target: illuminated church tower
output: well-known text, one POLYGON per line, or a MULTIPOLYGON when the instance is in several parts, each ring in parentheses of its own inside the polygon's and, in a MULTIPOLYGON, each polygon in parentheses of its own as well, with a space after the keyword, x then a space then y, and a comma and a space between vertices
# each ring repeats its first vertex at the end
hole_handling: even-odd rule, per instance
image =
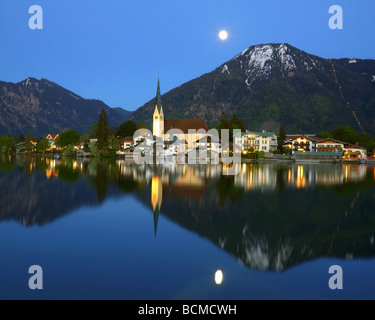
POLYGON ((158 79, 156 101, 155 110, 153 116, 153 135, 164 139, 164 115, 161 101, 160 86, 159 77, 158 79))

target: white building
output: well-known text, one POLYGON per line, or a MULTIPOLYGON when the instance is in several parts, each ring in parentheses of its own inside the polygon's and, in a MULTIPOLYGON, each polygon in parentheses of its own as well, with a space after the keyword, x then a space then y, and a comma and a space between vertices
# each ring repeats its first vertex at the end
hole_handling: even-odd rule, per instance
POLYGON ((271 152, 277 150, 277 138, 276 133, 272 132, 254 132, 248 131, 239 135, 234 135, 234 142, 237 144, 241 144, 242 153, 245 153, 257 151, 271 152))
POLYGON ((329 151, 330 152, 343 152, 343 159, 348 160, 364 159, 367 158, 367 149, 358 145, 353 145, 348 143, 333 139, 326 139, 316 143, 316 151, 319 152, 329 151))
POLYGON ((297 136, 292 139, 291 141, 291 145, 292 155, 296 152, 315 152, 316 144, 319 140, 316 138, 310 136, 300 135, 302 136, 297 136))

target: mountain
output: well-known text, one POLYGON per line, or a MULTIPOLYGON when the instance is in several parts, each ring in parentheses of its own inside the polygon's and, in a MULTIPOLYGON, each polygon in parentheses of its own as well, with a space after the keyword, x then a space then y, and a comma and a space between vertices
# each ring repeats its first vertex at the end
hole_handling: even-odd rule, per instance
POLYGON ((124 120, 126 120, 130 117, 133 112, 131 111, 126 110, 120 107, 115 107, 117 108, 111 108, 116 111, 117 111, 124 120))
MULTIPOLYGON (((288 44, 273 43, 251 46, 214 70, 182 85, 162 95, 163 107, 166 119, 181 118, 204 118, 208 125, 215 125, 224 111, 229 115, 235 114, 243 120, 249 130, 278 130, 282 123, 288 132, 317 132, 332 129, 336 126, 350 124, 358 131, 365 130, 375 135, 375 60, 345 59, 327 59, 309 54, 288 44)), ((130 119, 151 125, 155 103, 153 99, 132 114, 130 119)))
POLYGON ((16 136, 22 133, 25 135, 30 131, 37 137, 43 136, 49 133, 59 133, 68 129, 73 129, 83 134, 89 132, 91 125, 97 122, 100 111, 105 109, 110 126, 117 126, 123 122, 128 117, 125 110, 120 111, 109 107, 103 101, 85 99, 53 82, 43 78, 39 80, 32 77, 18 83, 0 82, 0 135, 10 134, 16 136))

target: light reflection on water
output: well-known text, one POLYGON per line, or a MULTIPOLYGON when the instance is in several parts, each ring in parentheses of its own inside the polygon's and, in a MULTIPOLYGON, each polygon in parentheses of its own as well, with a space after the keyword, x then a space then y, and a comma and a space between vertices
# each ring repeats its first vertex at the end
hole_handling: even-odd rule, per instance
MULTIPOLYGON (((0 211, 1 254, 7 262, 0 270, 2 274, 7 274, 7 269, 18 270, 11 262, 21 257, 35 256, 61 271, 59 266, 52 261, 56 250, 62 254, 66 265, 74 265, 73 261, 80 255, 77 274, 95 259, 88 252, 101 259, 100 270, 114 273, 120 267, 124 273, 132 273, 138 280, 137 284, 124 275, 118 278, 133 287, 133 296, 126 291, 124 283, 114 285, 110 288, 94 279, 99 269, 92 265, 92 278, 81 285, 76 298, 101 297, 101 285, 107 289, 105 297, 152 298, 158 295, 151 294, 160 283, 151 277, 158 271, 164 278, 164 286, 168 288, 163 298, 274 298, 283 291, 279 286, 287 280, 297 285, 299 271, 311 270, 307 286, 321 285, 312 298, 337 298, 327 291, 328 265, 333 260, 346 266, 345 275, 361 268, 366 270, 362 277, 374 280, 374 249, 375 217, 373 210, 375 195, 375 166, 340 164, 305 165, 287 163, 271 164, 246 163, 239 166, 239 175, 224 177, 222 165, 179 165, 173 162, 140 166, 128 161, 69 160, 48 158, 0 158, 0 211), (257 293, 242 287, 255 275, 259 280, 257 293), (214 281, 214 273, 221 269, 225 279, 219 287, 214 281), (26 252, 21 247, 31 241, 39 242, 37 249, 26 252), (97 296, 83 288, 97 282, 97 296), (203 288, 196 283, 195 277, 200 277, 204 274, 203 288), (145 263, 153 266, 153 271, 146 275, 145 263), (310 269, 320 261, 317 272, 310 269), (71 244, 64 249, 63 242, 71 244), (8 221, 16 221, 16 227, 8 221), (309 279, 313 274, 317 281, 309 279), (186 275, 184 280, 180 279, 182 274, 186 275), (106 267, 106 260, 112 267, 106 267), (280 275, 274 279, 275 272, 280 275)), ((368 297, 368 290, 361 286, 355 289, 359 297, 368 297)), ((302 297, 300 290, 296 287, 289 297, 302 297)), ((356 297, 354 293, 347 292, 343 297, 356 297)), ((0 290, 0 296, 7 298, 7 293, 0 290)), ((64 294, 72 294, 68 289, 63 289, 64 294)), ((31 294, 22 290, 21 296, 31 294)), ((57 283, 54 294, 59 294, 57 283)), ((66 275, 66 282, 73 281, 66 275)), ((304 291, 306 297, 310 297, 308 291, 304 291)))

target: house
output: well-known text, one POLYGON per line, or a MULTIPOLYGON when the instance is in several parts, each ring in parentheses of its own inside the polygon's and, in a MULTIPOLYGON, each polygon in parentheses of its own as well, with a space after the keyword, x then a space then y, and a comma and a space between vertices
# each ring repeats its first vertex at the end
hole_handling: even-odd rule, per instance
POLYGON ((83 149, 79 149, 77 152, 77 157, 91 157, 92 155, 91 150, 87 148, 83 149))
POLYGON ((362 147, 358 145, 354 145, 346 143, 344 146, 344 150, 343 159, 346 160, 354 160, 363 159, 367 158, 367 152, 366 148, 362 147))
POLYGON ((343 152, 345 143, 341 141, 333 139, 325 139, 316 143, 316 152, 343 152))
POLYGON ((122 149, 124 150, 134 146, 134 138, 131 136, 128 136, 124 137, 124 138, 120 140, 120 150, 122 149))
POLYGON ((291 140, 291 145, 292 155, 296 152, 315 152, 316 144, 316 143, 320 141, 319 139, 311 136, 306 136, 302 135, 297 137, 293 137, 291 140))
POLYGON ((275 132, 265 132, 267 131, 257 132, 247 131, 238 135, 234 134, 234 142, 237 144, 241 144, 242 153, 245 153, 257 151, 271 152, 277 150, 277 137, 275 132))
POLYGON ((326 139, 316 143, 316 152, 342 152, 342 156, 344 160, 354 160, 363 159, 367 158, 367 152, 366 148, 356 145, 351 144, 337 140, 333 139, 326 139))
POLYGON ((304 134, 301 133, 297 134, 287 134, 286 137, 285 141, 283 145, 283 147, 288 149, 292 150, 293 146, 292 147, 293 143, 294 140, 299 138, 300 137, 306 137, 307 139, 311 139, 318 140, 318 139, 315 134, 304 134))
POLYGON ((26 147, 26 142, 22 142, 15 144, 15 148, 16 152, 34 151, 35 151, 36 146, 37 144, 37 140, 35 139, 31 139, 30 142, 30 149, 28 150, 26 150, 25 145, 26 147))
POLYGON ((47 141, 48 140, 50 148, 56 148, 56 147, 55 143, 57 139, 59 136, 59 134, 48 134, 46 137, 47 141))
POLYGON ((128 148, 121 150, 117 151, 116 154, 118 155, 127 157, 128 156, 133 156, 134 151, 134 147, 128 147, 128 148))

